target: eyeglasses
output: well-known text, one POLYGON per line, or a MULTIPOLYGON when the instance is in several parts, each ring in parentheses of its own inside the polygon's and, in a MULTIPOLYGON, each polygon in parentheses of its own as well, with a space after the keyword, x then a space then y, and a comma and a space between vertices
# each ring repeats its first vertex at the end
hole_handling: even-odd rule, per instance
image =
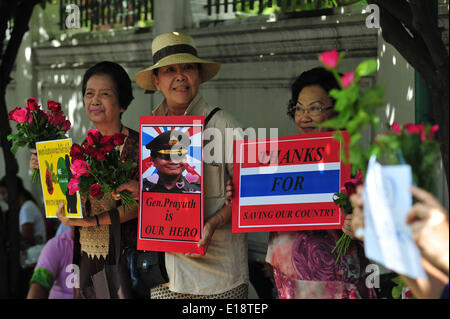
POLYGON ((308 109, 300 107, 301 106, 295 105, 293 107, 293 111, 294 111, 296 115, 303 115, 306 113, 313 117, 320 115, 322 112, 333 108, 333 106, 327 107, 323 107, 318 105, 314 105, 308 108, 308 109))

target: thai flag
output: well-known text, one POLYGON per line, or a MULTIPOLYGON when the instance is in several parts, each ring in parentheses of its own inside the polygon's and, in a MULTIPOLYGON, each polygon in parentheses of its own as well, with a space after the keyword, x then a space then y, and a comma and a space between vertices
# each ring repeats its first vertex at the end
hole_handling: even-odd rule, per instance
POLYGON ((350 167, 342 163, 340 156, 343 145, 335 139, 332 132, 283 137, 276 139, 263 139, 248 141, 236 141, 235 148, 235 161, 233 181, 238 197, 233 202, 233 231, 240 232, 310 229, 325 229, 340 228, 342 221, 339 211, 339 207, 334 203, 334 194, 339 193, 344 182, 350 178, 350 167), (248 161, 252 152, 257 152, 257 161, 248 161))
POLYGON ((304 203, 333 202, 333 194, 339 192, 340 186, 340 162, 331 162, 329 163, 303 164, 288 166, 245 168, 241 169, 240 188, 240 204, 244 206, 251 205, 264 205, 290 203, 304 203))

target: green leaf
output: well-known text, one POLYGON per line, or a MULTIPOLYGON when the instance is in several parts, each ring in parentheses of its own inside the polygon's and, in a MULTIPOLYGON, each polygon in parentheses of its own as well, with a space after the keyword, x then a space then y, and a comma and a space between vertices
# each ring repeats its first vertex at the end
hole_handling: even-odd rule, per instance
POLYGON ((358 65, 358 66, 355 71, 355 77, 359 78, 365 76, 367 76, 377 71, 378 65, 378 63, 376 59, 370 59, 365 61, 364 61, 358 65))
POLYGON ((17 153, 19 146, 17 143, 15 144, 13 144, 13 145, 10 150, 11 150, 11 152, 15 155, 17 153))

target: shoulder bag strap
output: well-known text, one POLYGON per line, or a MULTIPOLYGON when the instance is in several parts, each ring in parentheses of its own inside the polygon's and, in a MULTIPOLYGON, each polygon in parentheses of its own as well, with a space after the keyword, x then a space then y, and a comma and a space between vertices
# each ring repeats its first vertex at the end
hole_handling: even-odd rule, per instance
POLYGON ((111 230, 114 248, 114 257, 117 265, 119 263, 120 253, 121 230, 120 218, 118 210, 115 208, 112 209, 108 211, 110 217, 111 223, 111 230))
POLYGON ((212 117, 213 117, 215 113, 221 110, 221 108, 217 107, 213 109, 208 115, 205 119, 205 128, 212 117))

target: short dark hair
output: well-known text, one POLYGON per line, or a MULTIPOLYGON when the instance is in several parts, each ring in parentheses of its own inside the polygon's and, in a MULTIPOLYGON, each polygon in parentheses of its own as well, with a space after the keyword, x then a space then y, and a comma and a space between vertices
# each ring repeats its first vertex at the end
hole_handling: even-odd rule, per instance
MULTIPOLYGON (((322 67, 317 67, 301 73, 291 85, 291 98, 288 104, 288 108, 287 113, 290 117, 294 119, 295 113, 294 105, 296 105, 298 97, 303 88, 313 85, 318 85, 324 89, 328 93, 333 89, 340 89, 339 85, 334 76, 331 72, 322 67)), ((335 100, 331 97, 333 103, 334 105, 335 100)))
MULTIPOLYGON (((19 195, 23 195, 26 200, 30 200, 34 202, 34 203, 38 203, 36 201, 30 192, 24 187, 22 179, 18 176, 16 174, 17 184, 17 190, 19 195)), ((4 176, 0 181, 0 187, 4 187, 4 188, 8 189, 7 176, 4 176)))
POLYGON ((86 90, 86 86, 88 81, 92 76, 97 75, 107 75, 113 80, 117 93, 120 105, 122 109, 126 110, 129 105, 134 98, 133 96, 132 89, 131 81, 127 72, 123 68, 123 67, 116 63, 108 61, 105 61, 98 63, 87 70, 84 75, 82 85, 82 91, 83 97, 86 90))

